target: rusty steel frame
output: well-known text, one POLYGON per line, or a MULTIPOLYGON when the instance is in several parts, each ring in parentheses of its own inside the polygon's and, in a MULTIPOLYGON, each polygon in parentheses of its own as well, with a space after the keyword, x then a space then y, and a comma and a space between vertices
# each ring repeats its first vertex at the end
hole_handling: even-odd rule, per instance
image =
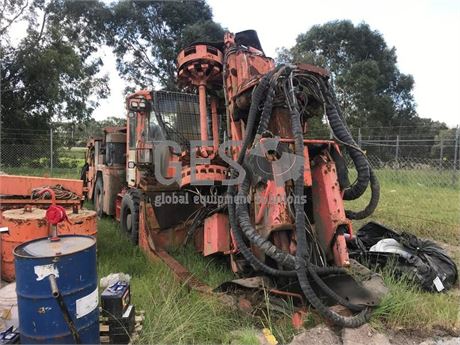
POLYGON ((34 205, 38 207, 50 205, 52 200, 36 199, 31 199, 31 194, 33 189, 47 186, 60 185, 76 194, 79 199, 71 200, 56 200, 56 204, 63 206, 70 207, 74 206, 79 207, 83 199, 83 181, 74 179, 68 179, 44 177, 25 176, 13 175, 0 175, 0 210, 4 210, 12 208, 20 208, 29 205, 34 205))

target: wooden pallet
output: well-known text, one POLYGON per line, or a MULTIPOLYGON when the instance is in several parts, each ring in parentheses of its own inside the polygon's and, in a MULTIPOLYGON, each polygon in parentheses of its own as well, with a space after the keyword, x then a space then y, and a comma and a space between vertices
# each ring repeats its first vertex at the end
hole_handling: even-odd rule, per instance
MULTIPOLYGON (((130 340, 129 345, 134 344, 139 338, 143 327, 143 323, 145 319, 145 311, 141 310, 140 311, 136 310, 135 315, 135 324, 133 333, 130 336, 130 340)), ((100 344, 109 344, 109 326, 107 317, 100 316, 100 322, 99 320, 100 328, 100 344)))

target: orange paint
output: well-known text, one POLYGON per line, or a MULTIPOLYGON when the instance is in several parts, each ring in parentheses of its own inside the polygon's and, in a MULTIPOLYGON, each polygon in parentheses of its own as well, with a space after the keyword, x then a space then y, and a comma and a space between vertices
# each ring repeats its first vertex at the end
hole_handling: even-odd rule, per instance
MULTIPOLYGON (((13 209, 2 212, 2 218, 1 222, 2 226, 10 228, 8 233, 2 233, 1 238, 1 254, 2 259, 1 272, 2 279, 9 281, 13 281, 15 277, 13 250, 19 245, 25 242, 39 238, 48 237, 49 229, 45 219, 46 210, 36 208, 32 208, 31 213, 22 209, 13 209)), ((63 222, 58 225, 58 234, 75 234, 96 236, 97 232, 96 221, 96 211, 82 209, 78 214, 73 214, 71 210, 67 210, 67 215, 71 223, 63 222)))
POLYGON ((33 189, 40 187, 54 185, 58 184, 78 195, 80 198, 83 194, 83 181, 74 179, 49 178, 28 176, 6 175, 0 175, 0 194, 3 195, 26 196, 30 197, 33 189))

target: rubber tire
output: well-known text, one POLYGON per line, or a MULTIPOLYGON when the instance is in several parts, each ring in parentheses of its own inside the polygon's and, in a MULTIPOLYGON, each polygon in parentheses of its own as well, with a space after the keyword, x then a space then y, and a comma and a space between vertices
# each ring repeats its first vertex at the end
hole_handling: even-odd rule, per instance
POLYGON ((103 183, 102 178, 97 178, 95 186, 93 200, 94 206, 98 219, 101 219, 103 215, 103 183))
POLYGON ((133 244, 137 245, 138 241, 139 229, 139 205, 141 194, 137 189, 131 189, 123 196, 121 204, 120 219, 121 227, 123 232, 125 232, 130 239, 133 244))

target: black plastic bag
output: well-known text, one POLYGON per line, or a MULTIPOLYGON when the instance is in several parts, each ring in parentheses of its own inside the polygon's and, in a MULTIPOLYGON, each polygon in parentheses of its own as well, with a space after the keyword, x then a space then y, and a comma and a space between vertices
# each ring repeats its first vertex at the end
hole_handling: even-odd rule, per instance
POLYGON ((350 244, 350 256, 365 265, 376 266, 382 267, 391 262, 395 264, 394 270, 396 274, 412 277, 425 291, 438 292, 450 289, 455 283, 458 277, 458 273, 456 265, 453 261, 441 247, 432 241, 418 238, 415 235, 404 232, 400 234, 376 222, 369 222, 358 230, 354 242, 350 244), (370 251, 371 247, 375 245, 383 239, 393 239, 399 243, 403 249, 406 255, 401 255, 396 253, 386 252, 370 251))

